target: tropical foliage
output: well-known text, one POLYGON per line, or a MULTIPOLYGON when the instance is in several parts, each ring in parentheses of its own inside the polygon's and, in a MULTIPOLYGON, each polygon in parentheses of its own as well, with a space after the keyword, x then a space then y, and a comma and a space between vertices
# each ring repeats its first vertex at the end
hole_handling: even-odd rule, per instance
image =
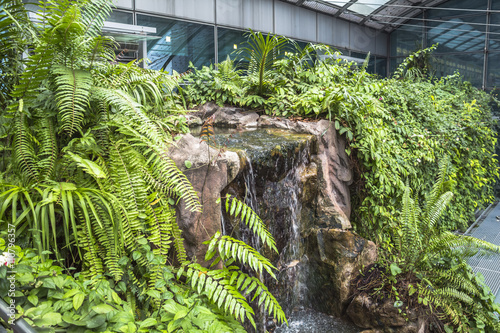
POLYGON ((438 177, 422 209, 412 196, 410 187, 406 187, 403 197, 401 216, 398 227, 393 232, 393 242, 387 242, 384 248, 383 256, 378 265, 364 272, 368 277, 360 290, 378 290, 378 298, 382 295, 395 299, 395 306, 403 310, 413 301, 425 307, 425 315, 429 317, 437 313, 439 318, 446 324, 445 331, 456 332, 467 332, 474 330, 480 332, 498 332, 500 328, 499 314, 500 308, 494 301, 495 297, 484 283, 484 278, 475 275, 465 261, 475 255, 500 254, 500 247, 476 238, 458 235, 448 231, 441 231, 437 228, 438 222, 453 196, 452 190, 455 182, 451 177, 449 159, 443 158, 440 164, 438 177))
MULTIPOLYGON (((175 207, 182 200, 187 210, 202 212, 202 207, 191 184, 165 152, 173 141, 172 134, 186 130, 180 109, 170 97, 178 79, 163 72, 141 69, 135 61, 125 65, 117 62, 114 50, 115 41, 99 33, 111 9, 111 0, 78 1, 42 1, 34 24, 29 20, 21 2, 2 0, 1 35, 10 37, 1 49, 10 58, 1 63, 3 97, 1 118, 3 159, 0 181, 0 232, 5 236, 8 230, 15 229, 16 243, 25 245, 16 250, 21 267, 16 280, 31 286, 19 285, 20 294, 16 295, 19 316, 24 315, 36 326, 64 327, 73 332, 91 329, 114 332, 157 331, 242 331, 242 326, 235 320, 254 322, 254 313, 247 300, 253 291, 265 305, 266 311, 280 322, 287 321, 279 304, 252 272, 273 274, 274 267, 256 251, 236 239, 215 235, 212 242, 219 247, 220 269, 205 268, 188 260, 176 218, 175 207), (77 269, 79 273, 62 275, 62 269, 56 263, 77 269), (10 67, 13 62, 23 64, 14 72, 10 67), (29 50, 29 56, 22 58, 18 50, 29 50)), ((274 241, 254 212, 245 205, 234 200, 237 210, 263 242, 273 248, 274 241)), ((4 270, 1 283, 7 284, 4 270)))
POLYGON ((253 76, 226 75, 237 67, 233 60, 225 60, 217 69, 205 67, 184 77, 189 84, 184 88, 181 95, 186 105, 195 105, 210 101, 262 109, 269 115, 302 118, 329 118, 340 134, 345 136, 348 142, 347 152, 359 177, 353 186, 353 215, 351 219, 357 231, 371 239, 380 241, 389 234, 384 231, 396 226, 397 206, 405 190, 407 181, 420 199, 434 181, 431 176, 437 171, 435 161, 438 156, 449 155, 457 180, 454 205, 449 206, 439 227, 444 230, 465 229, 476 209, 484 206, 493 200, 492 185, 498 176, 497 161, 494 154, 496 135, 493 130, 489 104, 496 101, 493 97, 462 81, 458 73, 441 79, 434 78, 418 60, 430 53, 434 47, 416 52, 402 63, 392 78, 381 79, 366 72, 366 65, 359 67, 340 59, 335 59, 335 53, 327 47, 309 45, 304 49, 289 53, 274 62, 268 75, 265 92, 257 96, 250 88, 253 76), (323 54, 323 60, 317 59, 316 54, 323 54))

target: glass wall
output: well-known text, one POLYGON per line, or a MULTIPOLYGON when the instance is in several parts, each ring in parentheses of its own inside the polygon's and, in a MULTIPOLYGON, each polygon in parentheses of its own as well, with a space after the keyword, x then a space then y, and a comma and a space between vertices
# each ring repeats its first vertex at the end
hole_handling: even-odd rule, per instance
MULTIPOLYGON (((488 0, 449 0, 434 8, 426 10, 424 14, 406 22, 391 34, 390 38, 391 44, 391 73, 395 70, 397 66, 409 53, 436 44, 440 44, 429 60, 429 63, 434 75, 439 77, 453 74, 457 71, 467 80, 477 87, 488 89, 492 88, 498 84, 500 80, 498 60, 500 60, 500 14, 493 13, 488 10, 488 0)), ((493 11, 500 9, 500 1, 491 1, 493 11)))
MULTIPOLYGON (((220 26, 209 21, 199 21, 198 16, 194 17, 182 11, 178 12, 169 7, 145 7, 135 0, 130 0, 131 6, 121 4, 111 15, 107 21, 156 28, 156 35, 143 37, 132 34, 128 35, 131 39, 136 38, 135 45, 139 44, 139 51, 143 51, 141 41, 146 40, 147 57, 150 61, 147 66, 152 69, 165 70, 170 73, 175 72, 182 73, 188 70, 191 62, 195 68, 199 68, 223 61, 229 56, 235 58, 235 52, 245 46, 247 30, 234 26, 220 26)), ((368 68, 369 72, 385 76, 387 72, 388 59, 385 53, 387 49, 385 43, 381 49, 382 56, 372 54, 368 68)), ((336 46, 330 45, 333 49, 339 49, 344 55, 355 56, 357 51, 352 50, 340 49, 336 46)), ((308 41, 295 41, 303 49, 308 43, 308 41)), ((358 52, 361 57, 365 57, 366 53, 358 52)), ((332 33, 338 33, 332 25, 332 33)), ((316 29, 320 27, 316 24, 316 29)))
POLYGON ((174 71, 182 73, 188 70, 190 61, 197 68, 215 63, 215 59, 214 26, 182 21, 147 15, 137 14, 137 25, 151 27, 155 27, 160 38, 156 40, 150 40, 147 44, 147 57, 151 62, 147 67, 158 70, 162 69, 171 73, 174 71))

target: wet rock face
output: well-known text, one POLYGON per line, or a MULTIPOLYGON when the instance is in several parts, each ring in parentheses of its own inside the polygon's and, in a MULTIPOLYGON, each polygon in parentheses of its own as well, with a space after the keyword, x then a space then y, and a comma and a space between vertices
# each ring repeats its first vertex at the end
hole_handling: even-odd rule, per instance
MULTIPOLYGON (((345 153, 346 139, 337 133, 333 125, 325 120, 314 122, 297 122, 272 118, 234 108, 222 108, 212 103, 201 106, 198 112, 190 115, 190 122, 198 125, 212 115, 216 135, 218 126, 228 128, 237 127, 221 135, 219 143, 234 153, 217 159, 215 166, 207 169, 208 159, 202 156, 186 174, 201 197, 204 205, 204 215, 179 210, 180 225, 183 230, 190 254, 202 258, 205 248, 201 243, 220 229, 220 204, 215 204, 217 198, 226 194, 236 195, 254 209, 266 224, 276 240, 279 253, 272 253, 265 248, 260 248, 278 269, 278 282, 266 277, 266 283, 279 300, 288 315, 296 308, 310 307, 328 314, 343 315, 348 305, 350 282, 363 265, 368 265, 376 260, 376 248, 374 244, 361 238, 350 231, 351 200, 349 190, 353 177, 350 159, 345 153), (236 178, 234 170, 240 170, 236 178)), ((233 234, 256 248, 260 246, 244 226, 231 221, 223 212, 225 234, 233 234)), ((203 156, 209 148, 198 139, 185 147, 179 144, 175 160, 178 166, 183 166, 185 159, 200 150, 203 156)))
POLYGON ((312 304, 317 310, 339 316, 343 315, 350 301, 351 279, 358 274, 360 268, 364 266, 373 263, 377 258, 377 250, 375 244, 360 237, 349 231, 338 229, 332 229, 320 228, 311 230, 306 241, 306 252, 308 255, 311 267, 314 272, 307 281, 307 285, 312 304))

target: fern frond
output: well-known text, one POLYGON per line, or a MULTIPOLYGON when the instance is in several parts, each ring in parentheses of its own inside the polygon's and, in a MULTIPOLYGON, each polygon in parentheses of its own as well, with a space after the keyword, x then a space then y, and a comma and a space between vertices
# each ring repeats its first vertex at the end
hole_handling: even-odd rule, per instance
POLYGON ((186 283, 190 284, 193 290, 196 290, 200 294, 205 291, 209 300, 213 302, 217 307, 238 319, 243 323, 246 317, 255 328, 256 326, 253 318, 254 312, 240 292, 231 284, 227 278, 231 276, 233 272, 228 269, 222 270, 208 270, 197 263, 192 263, 187 266, 187 271, 185 271, 186 279, 186 283))
POLYGON ((263 308, 267 313, 278 321, 278 323, 288 323, 285 314, 276 298, 271 294, 266 286, 259 279, 255 277, 250 277, 247 273, 238 272, 240 273, 238 277, 231 275, 231 279, 236 285, 237 289, 245 292, 245 295, 250 295, 253 290, 254 294, 251 301, 258 299, 257 305, 259 306, 263 305, 263 308))
POLYGON ((74 69, 59 65, 53 67, 53 73, 56 74, 55 80, 56 86, 56 92, 55 92, 61 123, 61 129, 67 132, 70 137, 75 132, 81 130, 84 117, 89 104, 90 89, 92 85, 92 77, 88 71, 74 69))
POLYGON ((202 208, 201 204, 199 202, 198 195, 187 178, 178 168, 173 160, 166 156, 162 155, 156 155, 156 153, 152 153, 149 162, 149 172, 161 183, 166 184, 167 188, 172 188, 175 193, 178 197, 183 199, 186 205, 186 209, 201 212, 202 208))
POLYGON ((37 139, 40 144, 40 147, 38 151, 38 156, 39 160, 37 164, 37 169, 39 170, 41 178, 50 178, 54 170, 56 160, 58 153, 55 131, 54 125, 52 119, 48 117, 41 117, 36 119, 36 135, 37 139))
POLYGON ((453 197, 453 193, 449 191, 444 193, 436 200, 430 206, 426 207, 426 218, 422 219, 426 224, 429 230, 434 230, 437 222, 440 217, 453 197))
POLYGON ((111 14, 113 3, 111 0, 94 0, 86 3, 82 9, 81 14, 81 20, 86 28, 84 34, 88 36, 95 37, 100 35, 103 26, 105 21, 109 16, 111 14))
POLYGON ((238 218, 246 224, 253 233, 259 237, 261 241, 265 244, 271 249, 278 252, 275 243, 274 239, 264 223, 258 215, 247 205, 241 201, 234 197, 228 194, 226 197, 226 203, 225 205, 226 211, 231 217, 238 218))
POLYGON ((187 256, 186 251, 184 245, 184 241, 182 237, 182 231, 179 227, 177 223, 172 223, 172 235, 174 243, 174 247, 176 252, 176 255, 178 262, 183 263, 181 262, 186 262, 187 258, 187 256))
POLYGON ((451 164, 449 156, 444 156, 439 162, 439 166, 438 177, 432 188, 426 201, 426 212, 428 216, 432 215, 430 211, 431 207, 435 207, 436 203, 444 193, 452 190, 450 181, 448 181, 449 175, 451 171, 451 164))
POLYGON ((436 284, 441 283, 444 285, 448 285, 458 290, 465 291, 469 295, 476 296, 480 296, 481 293, 476 284, 472 283, 470 279, 464 277, 464 272, 467 272, 470 268, 465 261, 460 264, 454 266, 450 269, 440 269, 435 267, 431 273, 436 284))
MULTIPOLYGON (((37 167, 38 159, 35 152, 33 141, 33 136, 27 123, 25 113, 21 111, 17 115, 15 126, 14 145, 14 163, 23 174, 27 176, 29 180, 34 180, 38 178, 39 172, 37 167)), ((22 107, 22 100, 21 105, 22 107)))
POLYGON ((148 240, 156 246, 152 249, 154 254, 161 255, 166 258, 170 249, 170 245, 172 242, 172 225, 176 223, 175 218, 175 211, 168 206, 161 197, 152 201, 158 194, 154 193, 150 197, 150 202, 146 209, 146 213, 148 216, 149 234, 148 240))
POLYGON ((485 241, 468 236, 462 236, 456 235, 450 232, 446 231, 437 236, 433 237, 428 243, 426 252, 432 255, 437 256, 446 254, 449 256, 459 256, 463 258, 470 257, 478 253, 482 255, 496 254, 500 253, 500 246, 495 245, 485 241))
POLYGON ((267 258, 258 253, 255 249, 243 242, 228 236, 221 236, 220 232, 216 232, 216 234, 208 241, 209 245, 205 258, 206 261, 211 260, 217 252, 222 260, 227 262, 225 264, 230 265, 234 261, 238 261, 243 264, 249 266, 260 275, 264 268, 275 280, 276 277, 273 271, 276 269, 267 258))
POLYGON ((139 220, 139 214, 145 214, 145 207, 147 200, 147 187, 139 172, 138 166, 142 156, 135 151, 129 144, 123 141, 110 142, 110 161, 109 168, 113 182, 117 185, 120 192, 119 196, 123 203, 123 205, 127 211, 131 229, 135 233, 143 230, 143 224, 139 220))

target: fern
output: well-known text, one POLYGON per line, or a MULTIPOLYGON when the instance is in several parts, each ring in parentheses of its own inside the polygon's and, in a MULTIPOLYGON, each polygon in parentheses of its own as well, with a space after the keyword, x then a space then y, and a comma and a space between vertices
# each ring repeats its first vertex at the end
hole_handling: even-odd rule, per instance
POLYGON ((263 221, 260 218, 251 208, 244 203, 234 197, 232 197, 228 194, 226 197, 226 202, 225 204, 228 214, 236 218, 238 218, 246 224, 253 233, 259 237, 261 241, 265 244, 271 249, 278 252, 273 238, 263 221))
POLYGON ((90 89, 92 82, 92 78, 89 72, 81 70, 77 70, 61 66, 54 66, 53 71, 56 75, 55 79, 56 87, 56 95, 57 103, 61 120, 61 129, 67 132, 70 137, 75 132, 81 130, 81 126, 89 103, 90 89))
POLYGON ((35 152, 32 133, 27 125, 26 115, 22 110, 22 99, 19 104, 20 108, 20 112, 18 113, 15 125, 16 125, 14 137, 14 162, 22 173, 30 180, 34 180, 38 178, 39 172, 37 167, 38 159, 35 152))
POLYGON ((54 124, 52 119, 48 117, 38 117, 37 121, 36 134, 37 139, 40 144, 40 148, 38 150, 38 161, 36 167, 39 171, 41 179, 50 178, 54 171, 56 161, 58 153, 57 143, 54 124))
MULTIPOLYGON (((400 227, 394 234, 394 244, 398 252, 396 263, 404 273, 415 274, 418 278, 418 293, 419 301, 429 306, 433 312, 442 313, 444 320, 450 320, 454 326, 466 331, 469 325, 467 317, 482 313, 484 318, 484 306, 492 307, 488 303, 489 296, 485 297, 482 285, 472 278, 474 276, 465 260, 473 255, 500 254, 500 247, 484 241, 470 237, 457 235, 448 231, 440 232, 438 228, 439 219, 454 195, 450 190, 453 182, 449 180, 449 161, 446 157, 441 160, 437 180, 427 198, 424 211, 410 195, 411 189, 407 186, 403 194, 400 227), (483 304, 478 306, 477 301, 483 304)), ((487 322, 490 327, 499 326, 498 319, 493 318, 487 322)))
POLYGON ((211 260, 217 252, 222 260, 228 265, 232 264, 230 260, 234 261, 237 260, 242 264, 250 266, 252 269, 260 275, 264 268, 275 280, 276 277, 273 271, 277 269, 270 263, 270 261, 258 253, 255 249, 243 242, 228 236, 222 236, 218 231, 211 239, 208 243, 209 245, 205 258, 206 261, 211 260))

